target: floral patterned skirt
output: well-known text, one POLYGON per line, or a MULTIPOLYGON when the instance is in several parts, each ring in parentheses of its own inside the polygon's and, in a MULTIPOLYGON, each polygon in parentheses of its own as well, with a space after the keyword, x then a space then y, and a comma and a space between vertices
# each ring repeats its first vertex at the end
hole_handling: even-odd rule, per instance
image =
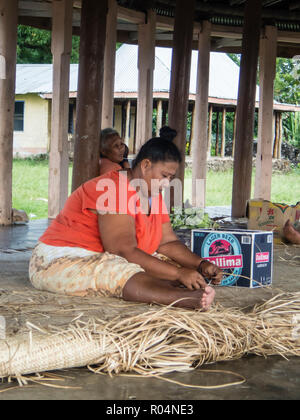
POLYGON ((97 294, 103 296, 107 296, 122 297, 124 287, 129 279, 138 273, 144 271, 139 265, 130 263, 125 259, 121 257, 107 253, 98 253, 79 248, 50 246, 43 243, 39 242, 33 251, 29 268, 29 277, 32 284, 36 289, 73 296, 85 296, 97 294))

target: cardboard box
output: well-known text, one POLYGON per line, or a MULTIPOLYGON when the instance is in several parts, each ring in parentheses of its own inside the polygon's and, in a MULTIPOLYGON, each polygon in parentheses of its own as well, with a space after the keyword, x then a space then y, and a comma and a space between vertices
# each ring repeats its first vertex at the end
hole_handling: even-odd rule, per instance
POLYGON ((250 200, 248 204, 248 216, 249 220, 248 225, 248 229, 253 230, 273 231, 274 235, 274 243, 281 243, 283 238, 283 230, 284 226, 289 219, 293 223, 300 219, 300 202, 293 206, 278 203, 274 203, 264 200, 250 200))
POLYGON ((260 231, 236 230, 227 231, 203 229, 192 230, 192 243, 191 247, 193 252, 223 269, 226 274, 223 279, 222 286, 233 286, 253 288, 272 285, 273 267, 273 233, 268 233, 260 231))

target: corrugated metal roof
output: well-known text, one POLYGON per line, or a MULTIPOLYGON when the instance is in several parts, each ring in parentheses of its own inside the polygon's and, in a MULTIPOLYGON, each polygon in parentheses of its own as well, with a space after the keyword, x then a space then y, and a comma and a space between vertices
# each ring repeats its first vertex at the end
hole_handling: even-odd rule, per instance
MULTIPOLYGON (((209 96, 222 99, 236 100, 238 95, 239 73, 239 68, 225 53, 211 53, 209 96)), ((52 93, 52 64, 39 64, 35 65, 25 64, 19 64, 17 67, 16 94, 36 93, 39 94, 52 93)), ((137 67, 138 55, 138 47, 134 45, 124 45, 117 51, 116 60, 115 92, 137 92, 138 88, 138 71, 137 67)), ((156 48, 156 54, 154 78, 154 92, 168 92, 170 85, 171 66, 172 56, 172 49, 164 48, 156 48)), ((196 94, 196 87, 198 52, 193 50, 191 73, 190 94, 196 94)), ((70 71, 70 92, 77 92, 78 74, 78 64, 72 64, 70 71)), ((257 99, 258 101, 259 92, 257 92, 257 99)))
MULTIPOLYGON (((52 93, 52 80, 53 68, 52 64, 17 64, 16 87, 16 94, 22 94, 35 93, 39 94, 52 93)), ((70 92, 77 92, 78 76, 78 64, 72 64, 70 71, 70 92)))
MULTIPOLYGON (((236 100, 238 94, 239 72, 239 68, 226 54, 220 53, 211 53, 209 96, 213 98, 228 99, 236 100)), ((34 93, 41 94, 52 93, 52 64, 21 64, 17 66, 16 94, 21 94, 34 93)), ((134 45, 124 45, 117 51, 116 64, 115 87, 115 92, 137 92, 138 88, 138 71, 137 67, 138 55, 138 47, 134 45)), ((165 48, 156 48, 156 54, 154 78, 154 92, 168 92, 170 85, 172 50, 165 48)), ((190 94, 196 94, 196 87, 198 52, 193 50, 191 73, 190 94)), ((78 64, 72 64, 70 71, 70 92, 77 92, 78 74, 78 64)), ((259 100, 259 93, 257 88, 257 100, 259 100)))
MULTIPOLYGON (((209 90, 209 97, 214 98, 233 100, 237 100, 238 95, 239 77, 240 70, 239 66, 230 59, 227 54, 221 53, 211 53, 209 90)), ((138 53, 138 47, 134 45, 123 45, 117 52, 115 92, 137 92, 138 88, 138 71, 137 67, 138 53)), ((154 80, 154 92, 168 92, 170 87, 171 68, 172 58, 172 49, 168 48, 162 48, 156 47, 156 54, 154 80)), ((190 89, 190 94, 196 94, 198 61, 198 52, 193 50, 192 59, 190 89)), ((257 89, 256 100, 259 101, 259 86, 257 89)))

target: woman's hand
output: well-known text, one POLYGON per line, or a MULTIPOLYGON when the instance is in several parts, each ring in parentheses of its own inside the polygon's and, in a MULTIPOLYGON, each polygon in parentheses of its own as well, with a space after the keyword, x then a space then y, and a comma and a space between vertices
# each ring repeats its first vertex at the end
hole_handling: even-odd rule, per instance
POLYGON ((211 280, 213 285, 218 285, 222 282, 224 274, 221 269, 214 264, 210 263, 209 261, 203 260, 200 264, 198 270, 198 271, 203 277, 211 280))
POLYGON ((201 274, 195 270, 194 270, 187 268, 179 268, 178 270, 179 276, 178 274, 178 279, 180 282, 182 284, 190 290, 195 290, 204 289, 208 286, 205 280, 201 274))

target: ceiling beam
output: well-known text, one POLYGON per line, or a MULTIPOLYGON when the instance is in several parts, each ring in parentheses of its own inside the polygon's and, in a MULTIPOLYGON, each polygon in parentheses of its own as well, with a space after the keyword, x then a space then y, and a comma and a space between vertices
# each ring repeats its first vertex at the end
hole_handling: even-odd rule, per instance
POLYGON ((146 15, 145 13, 126 8, 118 6, 118 10, 117 15, 118 15, 118 19, 128 22, 136 24, 144 24, 146 21, 146 15))

